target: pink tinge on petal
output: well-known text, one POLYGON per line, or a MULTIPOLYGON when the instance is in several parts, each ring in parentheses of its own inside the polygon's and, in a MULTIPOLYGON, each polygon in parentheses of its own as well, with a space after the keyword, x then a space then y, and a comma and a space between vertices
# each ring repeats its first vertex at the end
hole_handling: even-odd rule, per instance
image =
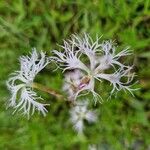
POLYGON ((78 87, 79 89, 80 90, 86 86, 88 85, 84 83, 80 83, 78 87))
POLYGON ((81 81, 79 85, 78 86, 79 90, 83 88, 89 84, 90 80, 90 78, 88 77, 84 77, 81 81))

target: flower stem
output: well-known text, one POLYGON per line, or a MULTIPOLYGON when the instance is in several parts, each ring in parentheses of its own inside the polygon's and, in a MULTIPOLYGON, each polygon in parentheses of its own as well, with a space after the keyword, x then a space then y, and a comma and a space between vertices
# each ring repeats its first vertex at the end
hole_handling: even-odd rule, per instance
POLYGON ((54 96, 58 99, 64 99, 64 96, 58 92, 53 89, 52 89, 41 84, 37 83, 33 82, 35 83, 32 83, 32 87, 34 88, 42 91, 50 94, 54 96))

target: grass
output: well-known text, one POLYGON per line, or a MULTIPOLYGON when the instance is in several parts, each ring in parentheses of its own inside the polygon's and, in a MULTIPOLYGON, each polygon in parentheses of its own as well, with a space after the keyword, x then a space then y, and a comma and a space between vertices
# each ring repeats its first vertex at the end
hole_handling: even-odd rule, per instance
MULTIPOLYGON (((5 150, 53 150, 57 149, 62 150, 76 150, 81 149, 86 150, 89 144, 98 144, 100 148, 105 150, 109 149, 122 150, 145 150, 150 148, 150 106, 149 102, 150 98, 150 49, 149 45, 150 41, 150 0, 139 0, 135 1, 125 0, 112 1, 102 0, 90 0, 92 1, 80 0, 75 1, 69 0, 38 0, 32 1, 24 0, 0 1, 0 106, 0 149, 5 150), (72 126, 68 120, 68 107, 65 103, 59 102, 55 102, 56 100, 48 95, 43 95, 47 101, 51 102, 48 115, 44 118, 40 115, 36 114, 29 120, 17 114, 13 116, 11 109, 6 110, 5 104, 9 97, 9 93, 6 88, 5 83, 9 74, 19 68, 18 57, 24 54, 28 54, 32 47, 35 47, 39 50, 45 50, 50 56, 50 50, 57 48, 57 43, 62 43, 63 39, 67 38, 73 33, 82 33, 87 32, 93 36, 97 35, 103 35, 103 39, 113 39, 119 44, 121 49, 125 46, 130 46, 134 53, 130 61, 134 61, 135 69, 139 83, 140 90, 135 93, 135 98, 129 94, 119 93, 117 98, 105 102, 95 109, 99 114, 99 120, 97 124, 93 125, 86 124, 85 137, 80 137, 73 131, 72 126)), ((60 89, 62 84, 62 73, 52 72, 52 68, 49 66, 39 75, 38 81, 48 86, 56 89, 60 89)), ((105 84, 101 90, 104 95, 109 94, 104 90, 108 87, 105 84)))

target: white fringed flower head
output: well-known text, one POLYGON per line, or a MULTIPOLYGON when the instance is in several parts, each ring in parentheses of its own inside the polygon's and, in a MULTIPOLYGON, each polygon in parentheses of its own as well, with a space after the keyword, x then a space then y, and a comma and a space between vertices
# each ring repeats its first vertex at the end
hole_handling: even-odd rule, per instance
MULTIPOLYGON (((97 102, 97 101, 102 102, 102 99, 100 95, 95 90, 95 83, 96 81, 100 81, 100 83, 103 79, 109 81, 112 86, 112 90, 110 94, 116 93, 114 92, 117 91, 121 91, 119 90, 129 91, 131 94, 134 89, 132 89, 132 83, 134 75, 131 71, 132 67, 126 65, 120 61, 121 56, 122 57, 127 56, 132 54, 131 50, 127 48, 119 52, 117 52, 115 44, 111 41, 100 41, 100 38, 97 37, 95 41, 87 34, 83 34, 85 35, 82 37, 77 36, 79 35, 72 35, 71 39, 64 41, 64 45, 60 47, 62 47, 64 51, 59 51, 55 50, 52 52, 56 55, 55 56, 51 58, 54 60, 63 71, 67 71, 78 70, 79 73, 77 74, 82 74, 82 78, 79 80, 78 78, 78 83, 76 89, 73 94, 75 99, 83 93, 87 93, 91 92, 93 96, 94 101, 97 102), (107 73, 107 72, 111 72, 112 73, 107 73)), ((75 88, 74 87, 74 85, 70 82, 71 87, 75 88)), ((74 80, 73 78, 74 82, 77 82, 74 80)))
POLYGON ((97 145, 91 144, 93 145, 89 145, 88 147, 88 150, 98 150, 97 145))
POLYGON ((39 112, 40 112, 45 116, 47 111, 45 107, 43 107, 47 104, 43 104, 36 101, 39 99, 43 99, 41 97, 37 96, 37 94, 33 91, 32 86, 33 81, 36 75, 48 64, 49 64, 49 59, 50 58, 46 57, 45 53, 41 51, 38 55, 36 48, 35 50, 35 47, 32 52, 30 57, 28 56, 24 56, 20 57, 19 62, 20 60, 20 70, 13 73, 11 75, 7 82, 7 86, 11 93, 11 97, 9 101, 9 107, 14 107, 15 109, 15 111, 23 111, 23 114, 27 114, 28 116, 28 117, 34 113, 36 108, 39 112))
POLYGON ((76 104, 70 111, 70 119, 74 126, 74 128, 78 133, 82 133, 84 128, 84 120, 86 120, 90 123, 93 123, 97 121, 97 116, 95 112, 90 110, 88 110, 88 102, 87 100, 85 101, 81 101, 77 103, 76 104))

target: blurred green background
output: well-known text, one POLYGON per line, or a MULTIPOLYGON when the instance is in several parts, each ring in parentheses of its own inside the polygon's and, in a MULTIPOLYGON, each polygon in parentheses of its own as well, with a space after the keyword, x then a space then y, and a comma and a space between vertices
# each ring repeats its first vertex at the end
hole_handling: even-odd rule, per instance
MULTIPOLYGON (((69 0, 1 0, 0 3, 0 107, 0 150, 80 150, 88 149, 89 144, 98 144, 100 150, 150 150, 150 1, 148 0, 75 0, 77 1, 69 0), (97 124, 91 125, 86 124, 85 137, 79 137, 72 128, 72 126, 68 120, 69 116, 68 111, 69 107, 64 102, 58 102, 49 95, 40 93, 46 100, 52 104, 48 108, 49 112, 45 118, 36 113, 30 120, 18 114, 12 115, 13 109, 6 110, 6 103, 10 95, 6 88, 5 83, 10 73, 19 68, 18 57, 27 54, 34 46, 39 50, 45 50, 50 55, 49 50, 57 48, 57 43, 61 44, 63 39, 67 38, 73 33, 82 33, 87 31, 93 38, 96 35, 103 35, 103 39, 113 39, 122 47, 130 45, 131 49, 135 51, 131 59, 130 65, 134 60, 135 69, 139 83, 140 90, 134 93, 136 97, 120 92, 117 98, 107 101, 95 108, 99 114, 99 120, 97 124)), ((37 77, 38 82, 42 83, 48 86, 56 89, 60 89, 62 85, 62 73, 51 72, 53 67, 49 66, 37 77)), ((105 95, 109 94, 103 90, 110 86, 106 85, 101 89, 105 95)))

